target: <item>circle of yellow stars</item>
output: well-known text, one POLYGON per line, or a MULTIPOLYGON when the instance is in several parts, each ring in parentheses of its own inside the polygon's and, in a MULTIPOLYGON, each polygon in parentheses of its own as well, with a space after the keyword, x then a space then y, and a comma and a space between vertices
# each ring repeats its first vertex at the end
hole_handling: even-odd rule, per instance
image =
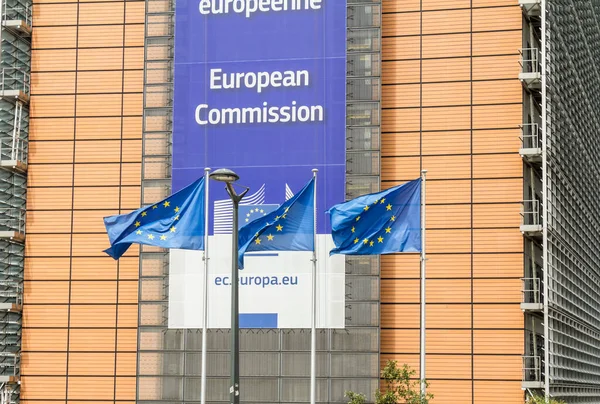
MULTIPOLYGON (((171 202, 167 200, 160 204, 155 204, 143 211, 141 213, 138 219, 134 222, 135 234, 138 236, 146 237, 145 238, 150 241, 154 241, 157 237, 161 241, 165 241, 169 238, 167 234, 157 234, 139 229, 142 225, 142 218, 148 217, 148 210, 154 210, 158 209, 161 205, 163 209, 172 209, 174 215, 172 219, 173 223, 169 229, 169 233, 177 233, 177 228, 175 224, 180 218, 180 214, 181 208, 178 206, 171 208, 171 202)), ((160 219, 164 218, 161 213, 160 219)))
POLYGON ((246 223, 250 221, 250 217, 255 213, 259 213, 265 216, 266 214, 264 210, 265 209, 256 208, 255 209, 251 209, 246 215, 245 221, 246 223))
MULTIPOLYGON (((280 216, 275 216, 274 221, 278 224, 275 226, 275 234, 283 231, 284 227, 281 223, 280 220, 286 219, 288 211, 289 211, 289 207, 286 207, 283 214, 280 216)), ((272 231, 267 234, 266 234, 268 229, 273 226, 272 225, 263 232, 263 235, 266 235, 266 241, 274 242, 275 238, 272 231)), ((263 241, 258 234, 254 241, 255 245, 261 245, 263 241)), ((262 214, 262 209, 261 212, 262 214)))
MULTIPOLYGON (((359 237, 354 237, 353 244, 358 244, 362 242, 362 245, 369 247, 373 247, 376 243, 379 244, 383 243, 385 241, 385 234, 392 234, 391 233, 392 229, 390 224, 384 229, 385 231, 384 235, 383 235, 379 235, 376 239, 372 240, 365 238, 361 241, 359 237)), ((368 212, 371 208, 377 205, 384 205, 386 211, 392 211, 393 206, 389 203, 385 204, 386 200, 387 199, 383 198, 379 200, 375 200, 372 205, 366 205, 363 209, 364 212, 368 212)), ((388 219, 392 222, 395 222, 397 216, 393 215, 388 219)), ((361 219, 361 215, 357 215, 354 221, 359 222, 361 219)), ((351 233, 356 233, 356 227, 352 225, 351 229, 351 233)))

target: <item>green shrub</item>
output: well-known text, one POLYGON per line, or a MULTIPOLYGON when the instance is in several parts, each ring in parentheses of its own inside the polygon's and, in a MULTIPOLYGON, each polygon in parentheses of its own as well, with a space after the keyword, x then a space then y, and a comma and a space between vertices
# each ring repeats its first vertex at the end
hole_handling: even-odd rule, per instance
POLYGON ((548 401, 546 401, 544 396, 536 395, 527 398, 527 404, 567 404, 566 402, 552 398, 551 399, 550 397, 548 401))
MULTIPOLYGON (((381 377, 384 381, 385 385, 385 392, 377 389, 375 393, 376 400, 375 404, 395 404, 399 403, 410 404, 429 404, 430 400, 434 398, 433 394, 429 393, 422 395, 420 391, 420 381, 411 379, 417 373, 405 364, 399 368, 396 361, 388 361, 381 372, 381 377)), ((346 391, 345 396, 350 399, 349 404, 364 404, 367 398, 362 394, 358 394, 351 391, 346 391)), ((428 388, 428 384, 425 380, 425 384, 428 388)))

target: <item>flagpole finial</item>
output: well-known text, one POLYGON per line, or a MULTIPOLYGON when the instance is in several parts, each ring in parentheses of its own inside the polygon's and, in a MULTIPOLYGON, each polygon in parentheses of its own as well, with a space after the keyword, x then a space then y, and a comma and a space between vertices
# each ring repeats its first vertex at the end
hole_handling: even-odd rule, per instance
POLYGON ((319 170, 315 168, 313 168, 312 171, 313 173, 317 173, 319 170))
POLYGON ((425 174, 429 171, 425 169, 424 169, 420 171, 422 172, 421 173, 425 174))
POLYGON ((203 170, 206 172, 210 172, 212 170, 208 167, 207 167, 203 170))

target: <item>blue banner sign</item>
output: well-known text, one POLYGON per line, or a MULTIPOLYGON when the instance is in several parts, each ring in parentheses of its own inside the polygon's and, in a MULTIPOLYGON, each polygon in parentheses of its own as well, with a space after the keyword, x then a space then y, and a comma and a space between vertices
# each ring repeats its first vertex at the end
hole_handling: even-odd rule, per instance
MULTIPOLYGON (((319 168, 317 193, 318 219, 318 234, 329 234, 329 223, 324 212, 331 206, 344 200, 345 172, 346 1, 335 0, 177 0, 176 12, 173 145, 173 191, 177 190, 203 175, 204 167, 234 169, 240 176, 240 183, 252 189, 242 203, 246 208, 239 222, 240 226, 262 211, 270 211, 300 190, 312 175, 311 169, 319 168)), ((211 235, 231 233, 231 205, 224 188, 214 183, 210 188, 211 235)))
MULTIPOLYGON (((346 98, 346 0, 176 0, 173 130, 173 192, 203 176, 205 167, 233 169, 240 177, 239 184, 251 188, 240 205, 238 226, 242 226, 272 211, 302 189, 312 176, 312 168, 318 168, 317 191, 317 297, 318 303, 317 328, 344 328, 345 267, 343 255, 327 256, 333 246, 326 209, 345 200, 345 120, 346 98)), ((240 319, 242 326, 254 328, 306 328, 311 326, 312 251, 265 251, 246 253, 240 277, 240 319)), ((232 205, 222 183, 210 181, 209 232, 208 328, 229 328, 229 300, 231 257, 232 205)), ((203 284, 201 251, 171 250, 169 278, 169 328, 198 328, 202 326, 203 284)))

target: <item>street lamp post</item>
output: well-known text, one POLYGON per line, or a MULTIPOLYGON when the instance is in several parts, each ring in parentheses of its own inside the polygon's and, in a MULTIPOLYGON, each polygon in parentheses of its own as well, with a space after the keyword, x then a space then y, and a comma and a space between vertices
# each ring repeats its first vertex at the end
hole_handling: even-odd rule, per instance
POLYGON ((219 169, 214 171, 210 174, 210 178, 217 181, 225 182, 227 191, 232 201, 233 207, 232 240, 232 262, 231 285, 231 337, 230 360, 231 367, 230 371, 231 379, 229 392, 230 396, 230 404, 239 404, 240 400, 239 381, 240 376, 239 367, 239 300, 238 277, 238 213, 239 203, 248 191, 247 187, 239 196, 233 187, 233 182, 237 181, 239 177, 236 173, 228 169, 219 169))

